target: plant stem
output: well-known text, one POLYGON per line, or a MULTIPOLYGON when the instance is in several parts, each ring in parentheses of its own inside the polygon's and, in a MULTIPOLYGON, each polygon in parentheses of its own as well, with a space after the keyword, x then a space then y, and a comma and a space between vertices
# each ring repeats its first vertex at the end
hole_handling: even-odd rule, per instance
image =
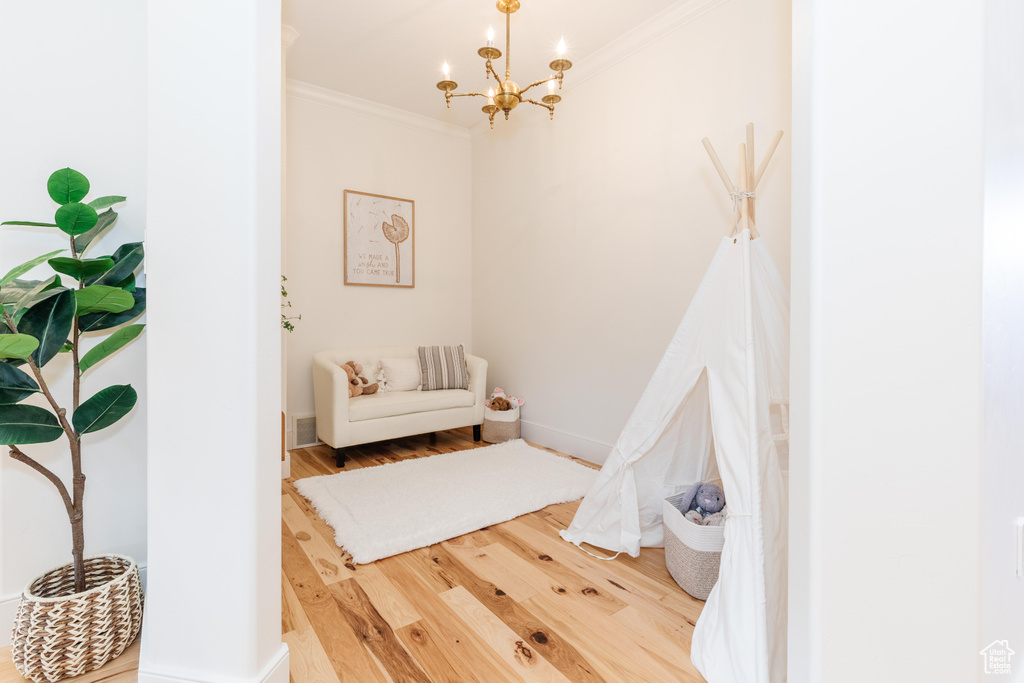
MULTIPOLYGON (((86 590, 84 567, 84 531, 82 502, 84 495, 85 477, 81 470, 81 453, 79 436, 67 420, 66 411, 57 404, 39 368, 30 356, 26 360, 43 394, 54 411, 69 442, 72 457, 73 471, 73 498, 68 508, 67 489, 57 476, 13 446, 10 452, 12 457, 32 467, 48 478, 58 489, 64 500, 72 530, 73 553, 76 593, 86 590)), ((17 335, 18 329, 8 311, 4 310, 3 314, 9 328, 17 335)), ((76 361, 74 372, 78 373, 78 365, 76 361)))
MULTIPOLYGON (((73 476, 73 490, 75 514, 71 519, 72 529, 76 593, 86 590, 84 570, 84 504, 85 476, 82 470, 81 451, 81 437, 75 432, 73 440, 70 436, 73 476)), ((78 411, 80 404, 80 395, 81 377, 79 349, 80 345, 80 331, 77 311, 73 321, 72 351, 73 363, 73 411, 78 411)), ((74 257, 78 258, 73 237, 70 237, 71 251, 74 257)), ((85 283, 79 280, 78 289, 84 289, 85 283)))
POLYGON ((16 446, 9 446, 9 451, 10 457, 27 465, 41 474, 49 480, 58 489, 70 519, 73 514, 73 505, 72 500, 62 480, 53 472, 23 452, 16 446))

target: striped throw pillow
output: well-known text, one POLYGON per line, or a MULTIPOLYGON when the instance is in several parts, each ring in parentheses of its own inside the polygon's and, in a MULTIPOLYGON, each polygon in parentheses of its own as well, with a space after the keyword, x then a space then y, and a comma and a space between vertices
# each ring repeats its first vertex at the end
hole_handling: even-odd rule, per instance
POLYGON ((456 346, 442 346, 418 347, 422 390, 469 389, 469 378, 464 349, 462 345, 456 346))

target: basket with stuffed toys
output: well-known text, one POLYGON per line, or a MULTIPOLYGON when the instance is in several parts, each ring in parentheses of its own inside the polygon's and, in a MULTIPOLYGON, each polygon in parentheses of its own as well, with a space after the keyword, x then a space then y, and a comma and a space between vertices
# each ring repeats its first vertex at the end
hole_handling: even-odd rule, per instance
POLYGON ((486 403, 484 419, 481 434, 482 440, 488 443, 498 443, 521 438, 520 407, 526 402, 521 398, 506 395, 503 389, 496 387, 490 399, 486 403))
POLYGON ((666 563, 672 577, 688 594, 700 600, 706 600, 718 579, 722 549, 724 545, 724 527, 726 515, 726 503, 724 493, 718 485, 708 482, 700 482, 692 485, 684 492, 665 499, 663 503, 664 538, 666 563))

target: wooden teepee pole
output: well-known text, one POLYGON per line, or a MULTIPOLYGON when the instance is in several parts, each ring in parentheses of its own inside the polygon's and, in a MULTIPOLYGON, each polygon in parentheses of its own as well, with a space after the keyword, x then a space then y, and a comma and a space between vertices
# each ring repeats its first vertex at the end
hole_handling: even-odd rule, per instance
MULTIPOLYGON (((755 175, 754 134, 754 126, 752 122, 747 124, 746 129, 746 189, 753 192, 756 186, 755 175)), ((749 220, 751 224, 756 224, 755 215, 755 198, 750 198, 748 203, 749 211, 749 220)))

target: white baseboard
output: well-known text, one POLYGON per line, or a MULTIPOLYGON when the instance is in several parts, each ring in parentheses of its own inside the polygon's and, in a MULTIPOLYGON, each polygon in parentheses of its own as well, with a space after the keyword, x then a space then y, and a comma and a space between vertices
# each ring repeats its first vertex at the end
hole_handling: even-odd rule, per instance
POLYGON ((215 676, 207 676, 199 672, 166 671, 162 672, 146 669, 144 664, 140 666, 138 683, 289 683, 289 653, 288 646, 282 642, 280 649, 274 658, 255 676, 250 678, 215 676))
POLYGON ((11 644, 11 632, 14 622, 18 604, 20 600, 20 594, 16 594, 0 598, 0 648, 6 647, 11 644))
POLYGON ((603 465, 614 446, 576 435, 567 433, 534 423, 523 420, 521 424, 522 438, 552 449, 598 464, 603 465))
POLYGON ((286 479, 290 477, 290 470, 291 458, 290 451, 285 451, 285 458, 282 462, 282 469, 281 478, 286 479))

